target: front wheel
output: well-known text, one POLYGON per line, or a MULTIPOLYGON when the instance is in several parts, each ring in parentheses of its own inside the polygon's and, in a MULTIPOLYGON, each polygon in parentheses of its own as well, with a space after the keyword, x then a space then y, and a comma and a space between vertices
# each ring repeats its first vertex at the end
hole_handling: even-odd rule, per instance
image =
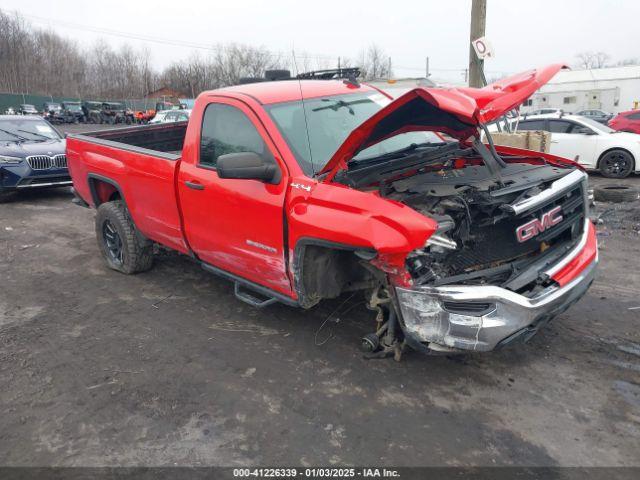
POLYGON ((624 150, 613 150, 604 154, 599 163, 599 169, 603 176, 609 178, 625 178, 631 173, 634 167, 634 160, 631 154, 624 150))
POLYGON ((122 202, 118 201, 102 203, 98 208, 95 221, 98 246, 109 268, 127 274, 131 274, 145 271, 151 268, 153 264, 153 246, 150 241, 141 239, 122 202))

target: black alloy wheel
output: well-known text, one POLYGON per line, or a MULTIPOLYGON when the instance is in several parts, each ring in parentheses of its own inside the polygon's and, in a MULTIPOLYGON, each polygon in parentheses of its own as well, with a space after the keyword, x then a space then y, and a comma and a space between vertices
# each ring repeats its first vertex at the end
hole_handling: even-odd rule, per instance
POLYGON ((105 220, 102 231, 103 237, 103 241, 106 247, 106 251, 113 262, 117 265, 122 265, 124 260, 123 257, 123 245, 121 237, 116 229, 109 220, 105 220))
POLYGON ((614 150, 605 154, 600 161, 600 170, 603 176, 610 178, 625 178, 631 173, 634 163, 632 156, 628 152, 621 150, 614 150))

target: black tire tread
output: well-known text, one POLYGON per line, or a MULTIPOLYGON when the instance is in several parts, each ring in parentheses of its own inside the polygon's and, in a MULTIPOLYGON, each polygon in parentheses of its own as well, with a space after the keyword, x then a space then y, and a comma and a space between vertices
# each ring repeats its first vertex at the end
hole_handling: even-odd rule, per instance
POLYGON ((606 178, 625 178, 633 172, 635 168, 635 160, 632 154, 628 150, 621 148, 613 148, 603 153, 599 159, 598 164, 598 168, 601 174, 606 178), (627 175, 612 175, 608 173, 603 169, 602 164, 602 160, 608 155, 617 151, 625 153, 631 157, 631 161, 632 163, 630 171, 627 175))
POLYGON ((634 201, 638 199, 640 192, 636 189, 631 187, 612 185, 597 187, 594 188, 594 200, 598 201, 618 203, 634 201))
POLYGON ((151 242, 147 240, 141 240, 131 219, 125 207, 121 201, 117 200, 116 201, 106 202, 100 205, 97 210, 96 219, 96 234, 99 248, 109 267, 124 274, 133 274, 149 270, 153 265, 154 258, 153 251, 153 246, 151 242), (102 229, 103 219, 109 219, 112 224, 118 229, 123 243, 124 253, 123 265, 117 265, 112 262, 106 252, 106 248, 103 241, 102 234, 102 229))

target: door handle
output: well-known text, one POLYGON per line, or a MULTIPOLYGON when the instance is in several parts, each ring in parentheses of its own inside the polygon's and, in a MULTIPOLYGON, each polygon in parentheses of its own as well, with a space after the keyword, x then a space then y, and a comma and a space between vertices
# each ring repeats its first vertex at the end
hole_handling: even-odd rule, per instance
POLYGON ((184 184, 189 188, 196 190, 204 190, 205 188, 205 186, 199 183, 187 181, 185 181, 184 184))

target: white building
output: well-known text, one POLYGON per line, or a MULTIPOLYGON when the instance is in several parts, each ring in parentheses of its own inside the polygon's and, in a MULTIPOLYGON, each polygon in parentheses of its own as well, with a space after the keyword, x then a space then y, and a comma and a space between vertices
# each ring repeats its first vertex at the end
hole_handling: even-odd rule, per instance
POLYGON ((614 113, 640 108, 640 66, 626 66, 620 67, 585 70, 567 70, 559 72, 551 81, 532 96, 521 108, 521 113, 542 108, 560 108, 571 113, 586 109, 599 109, 614 113))

